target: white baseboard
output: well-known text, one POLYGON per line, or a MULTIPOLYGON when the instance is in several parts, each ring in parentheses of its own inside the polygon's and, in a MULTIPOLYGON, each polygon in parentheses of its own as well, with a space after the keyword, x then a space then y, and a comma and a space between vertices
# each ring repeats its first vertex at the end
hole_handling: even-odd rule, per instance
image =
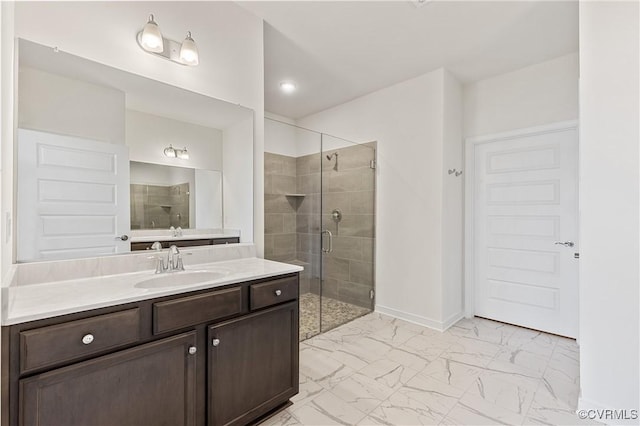
POLYGON ((452 315, 446 320, 443 323, 443 331, 447 330, 449 328, 465 317, 465 313, 461 311, 452 315))
POLYGON ((442 332, 446 330, 458 321, 463 318, 464 314, 462 312, 454 314, 444 321, 440 321, 425 317, 409 313, 380 305, 375 305, 375 311, 379 313, 384 314, 412 323, 442 332))
MULTIPOLYGON (((578 400, 578 413, 583 410, 588 412, 591 411, 596 415, 603 413, 606 411, 619 411, 622 409, 626 409, 626 413, 629 418, 631 414, 632 409, 638 410, 638 407, 624 407, 615 409, 593 401, 580 397, 578 400)), ((604 417, 600 418, 596 417, 593 420, 609 425, 638 425, 638 418, 625 420, 623 419, 618 420, 604 417)))

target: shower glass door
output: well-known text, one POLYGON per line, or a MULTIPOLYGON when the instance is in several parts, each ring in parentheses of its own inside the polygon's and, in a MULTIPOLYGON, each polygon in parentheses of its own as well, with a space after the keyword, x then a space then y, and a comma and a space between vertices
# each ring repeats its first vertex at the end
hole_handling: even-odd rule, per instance
POLYGON ((375 212, 375 164, 376 152, 375 143, 358 144, 322 133, 321 172, 321 284, 320 288, 321 302, 321 332, 326 331, 372 311, 375 297, 374 286, 375 212))
POLYGON ((300 275, 300 340, 306 339, 370 312, 373 308, 375 226, 375 170, 371 168, 376 152, 374 143, 358 144, 271 119, 265 119, 265 220, 264 253, 267 259, 300 265, 305 269, 300 275))

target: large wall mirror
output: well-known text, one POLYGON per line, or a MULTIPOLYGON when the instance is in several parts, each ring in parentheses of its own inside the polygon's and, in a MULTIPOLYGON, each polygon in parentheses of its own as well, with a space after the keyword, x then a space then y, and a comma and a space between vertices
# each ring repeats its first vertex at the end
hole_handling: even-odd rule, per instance
MULTIPOLYGON (((137 236, 166 238, 171 227, 199 235, 239 236, 241 242, 253 242, 253 110, 126 72, 19 38, 17 45, 19 70, 16 91, 18 102, 16 145, 17 190, 16 201, 17 262, 77 258, 129 252, 137 236)), ((183 73, 188 82, 189 68, 176 66, 176 73, 183 73)))

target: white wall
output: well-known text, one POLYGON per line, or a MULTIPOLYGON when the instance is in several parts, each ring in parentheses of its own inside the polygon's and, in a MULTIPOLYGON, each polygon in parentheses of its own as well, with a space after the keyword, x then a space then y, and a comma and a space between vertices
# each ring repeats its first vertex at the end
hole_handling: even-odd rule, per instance
MULTIPOLYGON (((8 4, 2 1, 2 81, 11 89, 13 82, 13 36, 21 37, 47 46, 56 46, 61 50, 101 63, 199 93, 245 106, 254 110, 254 150, 245 151, 244 156, 251 156, 257 172, 253 176, 255 217, 252 226, 255 230, 255 241, 258 245, 258 254, 262 254, 263 228, 264 86, 263 21, 232 2, 194 2, 186 4, 179 2, 20 2, 8 4), (184 67, 150 55, 141 50, 135 40, 135 35, 143 26, 152 11, 155 15, 165 36, 180 40, 189 29, 199 46, 200 62, 199 67, 184 67), (12 17, 11 9, 16 9, 12 17)), ((13 185, 12 169, 3 166, 2 217, 2 231, 6 229, 5 214, 13 215, 11 197, 13 185)), ((3 117, 3 150, 11 155, 11 148, 5 148, 12 139, 12 118, 3 117)), ((3 242, 3 276, 13 256, 13 241, 3 242)))
POLYGON ((460 314, 463 310, 463 243, 464 239, 463 204, 463 191, 464 175, 447 174, 449 169, 463 170, 463 139, 462 134, 463 116, 463 103, 462 86, 458 80, 445 70, 443 85, 443 181, 442 204, 443 213, 442 222, 442 247, 443 255, 442 262, 443 310, 442 319, 446 326, 451 325, 460 318, 460 314))
POLYGON ((1 185, 0 214, 0 251, 1 255, 0 278, 3 278, 13 259, 13 228, 14 220, 12 216, 14 199, 13 195, 13 176, 14 170, 13 166, 14 148, 12 142, 15 128, 14 119, 14 111, 17 107, 14 96, 14 77, 16 73, 13 59, 15 46, 14 41, 14 12, 15 2, 0 2, 0 119, 0 181, 1 185))
POLYGON ((574 53, 477 82, 464 85, 464 137, 485 135, 568 120, 578 119, 578 54, 574 53))
POLYGON ((18 127, 118 144, 125 144, 125 93, 119 90, 57 75, 32 68, 20 67, 18 81, 18 127))
POLYGON ((637 2, 580 2, 580 219, 581 223, 580 252, 580 360, 581 408, 640 409, 639 310, 639 216, 639 138, 639 81, 639 6, 637 2))
POLYGON ((195 200, 195 212, 196 226, 201 229, 218 229, 223 228, 222 184, 222 172, 198 169, 195 172, 195 190, 193 199, 195 200))
POLYGON ((297 151, 296 128, 286 124, 296 125, 295 120, 265 111, 265 143, 264 148, 266 152, 293 157, 298 157, 297 151))
POLYGON ((126 110, 126 143, 129 147, 130 160, 181 167, 212 170, 222 170, 222 149, 223 143, 221 130, 188 123, 133 110, 126 110), (187 147, 190 159, 170 158, 165 156, 163 150, 171 144, 175 148, 182 149, 187 147))
MULTIPOLYGON (((378 91, 325 111, 297 120, 301 126, 357 141, 378 141, 376 233, 376 309, 436 328, 443 327, 443 257, 454 256, 461 257, 461 253, 443 253, 442 237, 443 209, 443 182, 446 172, 443 164, 445 136, 444 127, 450 123, 444 121, 445 93, 455 103, 455 88, 449 83, 445 91, 445 80, 451 78, 441 69, 378 91)), ((454 139, 456 134, 447 130, 448 140, 454 139)))
MULTIPOLYGON (((264 174, 264 166, 260 166, 260 173, 252 158, 245 154, 251 149, 253 132, 251 119, 236 123, 223 131, 223 167, 224 171, 223 182, 223 211, 225 228, 240 230, 240 242, 251 242, 254 235, 258 230, 253 229, 254 193, 258 188, 253 187, 253 172, 264 174)), ((264 189, 262 185, 257 192, 264 198, 264 189)), ((264 210, 258 214, 264 217, 264 210)))

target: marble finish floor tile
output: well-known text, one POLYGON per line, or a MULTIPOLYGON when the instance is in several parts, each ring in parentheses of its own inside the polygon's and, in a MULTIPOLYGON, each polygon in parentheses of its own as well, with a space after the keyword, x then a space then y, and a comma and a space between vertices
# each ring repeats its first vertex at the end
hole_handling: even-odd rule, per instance
POLYGON ((293 405, 267 421, 266 425, 463 425, 496 424, 519 425, 537 424, 548 425, 600 424, 579 419, 575 413, 579 389, 579 353, 576 341, 481 318, 465 319, 442 333, 377 313, 371 313, 300 343, 300 394, 293 399, 293 405))

